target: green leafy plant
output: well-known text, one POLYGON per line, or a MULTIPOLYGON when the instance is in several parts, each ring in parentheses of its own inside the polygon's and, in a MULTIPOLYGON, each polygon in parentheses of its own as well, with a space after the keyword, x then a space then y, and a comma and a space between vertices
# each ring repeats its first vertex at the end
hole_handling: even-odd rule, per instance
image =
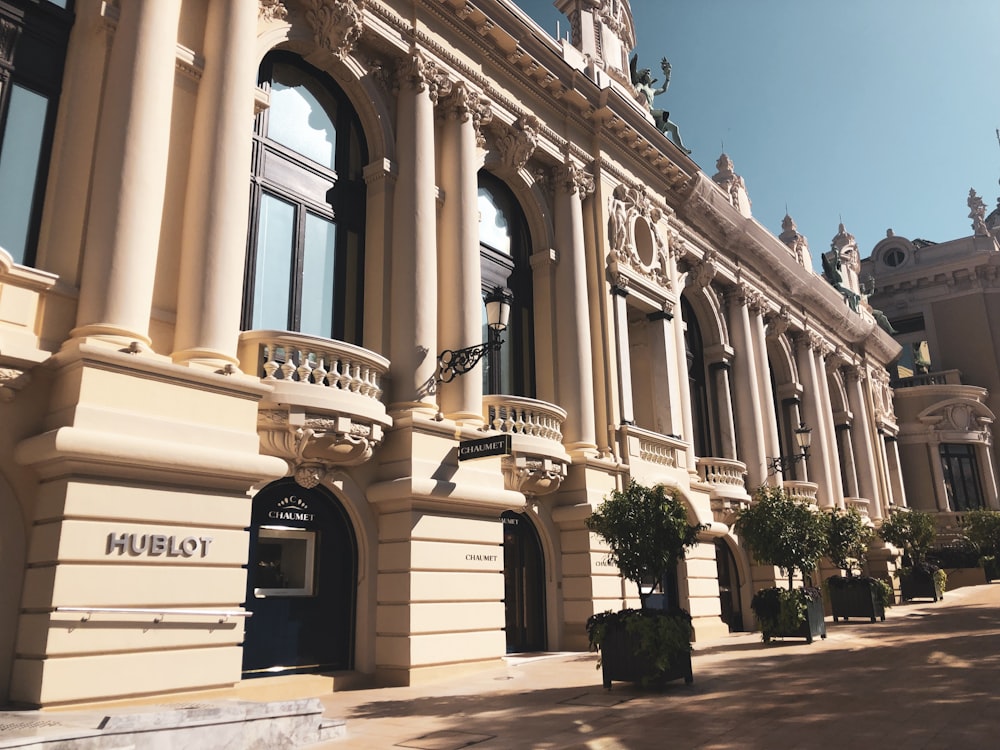
POLYGON ((931 514, 916 510, 901 511, 897 510, 884 520, 878 532, 881 539, 904 551, 903 566, 909 568, 918 566, 925 562, 934 542, 936 535, 935 521, 931 514))
POLYGON ((825 581, 830 590, 855 586, 868 588, 875 593, 876 599, 883 607, 890 607, 896 602, 892 586, 886 581, 880 578, 865 576, 844 577, 840 576, 832 576, 825 581))
POLYGON ((788 589, 792 590, 794 575, 798 569, 805 577, 815 570, 828 545, 828 516, 801 501, 793 499, 780 487, 768 487, 764 486, 755 491, 751 505, 740 511, 734 525, 736 531, 743 543, 759 563, 773 565, 779 568, 788 579, 788 589))
POLYGON ((613 491, 586 521, 587 527, 602 538, 609 547, 609 562, 617 566, 626 579, 636 584, 643 609, 650 592, 644 583, 659 582, 684 558, 686 550, 696 543, 701 526, 688 524, 687 510, 677 491, 661 485, 647 487, 632 480, 625 489, 613 491))
POLYGON ((827 527, 827 554, 833 563, 845 572, 848 578, 852 577, 856 568, 862 568, 867 556, 868 546, 876 534, 856 508, 851 507, 845 510, 834 510, 830 515, 827 527))
POLYGON ((964 514, 963 529, 966 537, 983 558, 983 564, 987 571, 987 577, 991 580, 997 577, 997 562, 1000 558, 1000 512, 989 510, 974 510, 964 514))

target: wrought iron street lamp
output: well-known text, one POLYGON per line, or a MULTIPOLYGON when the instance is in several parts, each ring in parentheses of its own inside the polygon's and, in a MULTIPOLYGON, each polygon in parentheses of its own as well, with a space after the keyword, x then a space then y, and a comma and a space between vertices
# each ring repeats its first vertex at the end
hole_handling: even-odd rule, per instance
POLYGON ((772 476, 777 473, 783 473, 788 471, 798 462, 808 458, 808 450, 811 444, 811 428, 806 427, 805 423, 800 423, 800 426, 794 431, 794 435, 796 443, 801 452, 797 454, 789 456, 781 456, 773 458, 768 458, 768 475, 772 476))
POLYGON ((510 289, 503 287, 497 287, 486 296, 485 301, 488 327, 496 334, 488 336, 489 340, 479 345, 455 350, 443 350, 438 357, 438 370, 437 381, 444 383, 451 382, 456 376, 465 374, 474 368, 482 357, 490 350, 499 351, 503 342, 499 335, 507 328, 513 295, 510 289))

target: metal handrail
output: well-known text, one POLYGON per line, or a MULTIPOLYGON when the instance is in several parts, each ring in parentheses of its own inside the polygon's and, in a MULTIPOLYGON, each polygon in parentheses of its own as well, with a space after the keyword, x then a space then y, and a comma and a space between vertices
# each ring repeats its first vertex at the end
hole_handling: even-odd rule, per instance
POLYGON ((152 608, 110 607, 56 607, 54 611, 58 613, 85 613, 85 617, 81 618, 82 621, 89 621, 91 614, 146 614, 155 615, 153 621, 157 623, 161 622, 164 616, 170 614, 186 616, 199 616, 218 617, 220 623, 226 622, 230 617, 241 617, 248 618, 253 616, 252 612, 241 610, 176 609, 152 608))

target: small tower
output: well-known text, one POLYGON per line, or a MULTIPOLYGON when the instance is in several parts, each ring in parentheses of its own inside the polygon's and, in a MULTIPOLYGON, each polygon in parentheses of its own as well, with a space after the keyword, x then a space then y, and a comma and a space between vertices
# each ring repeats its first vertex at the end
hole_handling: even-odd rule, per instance
POLYGON ((860 253, 854 236, 846 231, 844 224, 840 222, 838 234, 831 241, 830 261, 839 264, 839 269, 842 280, 841 284, 843 288, 856 294, 860 294, 859 274, 860 270, 860 253))
POLYGON ((782 221, 782 232, 778 237, 789 249, 795 257, 798 262, 805 268, 812 269, 812 261, 807 238, 798 231, 795 222, 787 212, 782 221))
POLYGON ((713 177, 714 182, 724 190, 733 206, 745 217, 751 217, 751 204, 743 178, 734 172, 734 163, 727 154, 722 153, 716 163, 718 171, 713 177))
POLYGON ((557 0, 555 7, 569 19, 572 32, 572 44, 607 74, 632 90, 628 58, 630 51, 635 47, 636 39, 632 12, 628 0, 557 0))

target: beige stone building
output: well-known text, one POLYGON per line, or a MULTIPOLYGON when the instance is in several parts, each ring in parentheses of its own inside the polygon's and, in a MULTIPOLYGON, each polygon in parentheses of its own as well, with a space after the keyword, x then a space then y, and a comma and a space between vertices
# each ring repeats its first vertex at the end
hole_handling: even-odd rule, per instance
POLYGON ((862 264, 861 274, 875 287, 869 302, 884 312, 902 346, 902 354, 892 370, 895 408, 899 422, 898 447, 903 463, 904 482, 910 506, 937 514, 944 540, 959 530, 962 512, 980 508, 999 510, 997 479, 999 466, 994 444, 996 416, 1000 411, 1000 332, 997 327, 1000 311, 1000 208, 987 216, 984 203, 971 189, 968 198, 973 234, 941 243, 898 236, 891 229, 862 264))
POLYGON ((634 22, 628 0, 559 0, 572 28, 571 40, 553 40, 509 0, 62 0, 0 0, 0 533, 0 700, 44 706, 225 686, 272 673, 346 672, 394 686, 491 664, 506 652, 585 649, 587 616, 637 602, 583 522, 607 493, 631 480, 675 486, 704 532, 666 592, 692 613, 697 638, 752 626, 748 605, 755 586, 775 573, 752 568, 728 524, 755 486, 778 482, 822 508, 859 506, 874 522, 905 501, 887 369, 900 349, 871 316, 812 271, 808 246, 788 216, 780 239, 754 221, 746 186, 725 154, 708 177, 678 144, 631 81, 634 22), (505 331, 486 326, 487 304, 502 296, 511 302, 505 331), (794 431, 803 423, 812 431, 807 461, 779 461, 797 454, 794 431))

